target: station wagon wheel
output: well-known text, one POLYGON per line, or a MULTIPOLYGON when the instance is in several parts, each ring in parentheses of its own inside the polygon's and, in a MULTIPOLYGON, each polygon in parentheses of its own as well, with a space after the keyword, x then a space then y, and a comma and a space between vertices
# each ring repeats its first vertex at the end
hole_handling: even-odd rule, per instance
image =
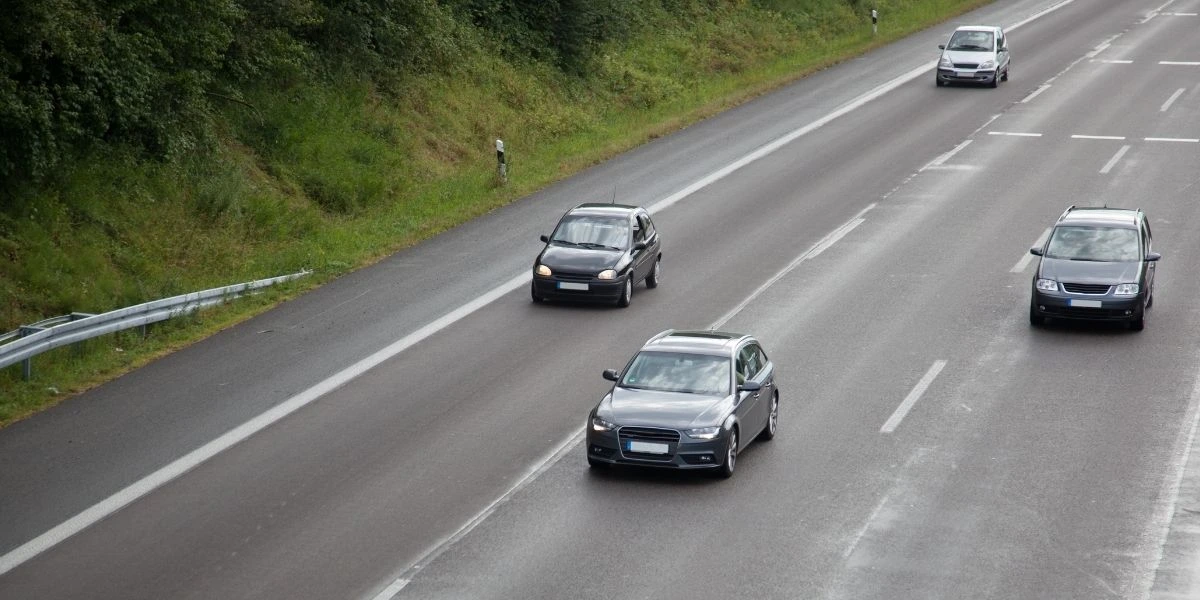
POLYGON ((658 287, 661 280, 661 257, 657 257, 650 273, 646 278, 646 287, 652 289, 658 287))
POLYGON ((779 399, 778 392, 775 392, 772 397, 767 424, 757 438, 762 441, 770 441, 775 437, 778 423, 779 399))
POLYGON ((738 431, 737 427, 733 427, 730 431, 728 436, 724 462, 718 470, 718 476, 721 478, 728 478, 733 475, 736 464, 736 459, 738 448, 738 431))
POLYGON ((1031 326, 1042 326, 1045 322, 1045 317, 1039 314, 1035 305, 1031 299, 1029 314, 1029 318, 1031 326))
POLYGON ((622 307, 627 307, 630 305, 632 293, 632 274, 628 277, 626 277, 622 290, 621 296, 617 299, 617 306, 622 307))
POLYGON ((1145 323, 1148 305, 1144 303, 1143 309, 1139 315, 1129 321, 1129 328, 1133 331, 1144 331, 1145 323))

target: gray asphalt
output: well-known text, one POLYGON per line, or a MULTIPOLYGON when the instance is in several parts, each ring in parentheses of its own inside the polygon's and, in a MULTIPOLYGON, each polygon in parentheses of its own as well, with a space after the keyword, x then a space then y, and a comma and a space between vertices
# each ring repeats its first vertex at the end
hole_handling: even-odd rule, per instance
MULTIPOLYGON (((655 216, 666 240, 664 285, 635 291, 631 308, 531 304, 523 286, 0 577, 2 598, 371 598, 401 577, 400 598, 678 598, 729 595, 762 598, 1194 598, 1198 544, 1171 520, 1199 506, 1197 457, 1179 485, 1200 395, 1197 389, 1200 282, 1190 272, 1200 253, 1195 235, 1200 144, 1144 140, 1148 137, 1200 138, 1200 66, 1160 65, 1159 61, 1200 61, 1199 17, 1162 15, 1141 23, 1163 1, 1079 0, 1011 32, 1013 78, 998 89, 934 88, 931 71, 685 198, 655 216), (863 222, 762 292, 724 326, 757 334, 778 366, 784 405, 780 436, 747 449, 732 481, 641 471, 588 472, 579 446, 547 464, 545 458, 579 431, 586 412, 606 390, 599 371, 620 365, 648 336, 667 327, 707 327, 795 259, 859 214, 863 222), (1143 207, 1151 217, 1160 263, 1155 306, 1141 334, 1103 326, 1028 327, 1029 264, 1013 272, 1039 235, 1071 204, 1143 207), (880 429, 930 366, 943 359, 945 367, 892 433, 880 429), (451 543, 441 543, 486 509, 489 515, 451 543), (939 165, 929 163, 969 139, 970 143, 939 165), (1074 139, 1071 135, 1124 136, 1123 140, 1074 139), (1100 172, 1126 144, 1129 148, 1105 174, 1100 172)), ((873 52, 629 153, 0 432, 0 454, 24 457, 0 466, 0 553, 6 553, 160 467, 526 270, 542 234, 568 206, 618 193, 623 201, 649 205, 934 57, 949 24, 873 52)), ((1054 2, 1000 2, 955 22, 1014 24, 1054 2)), ((1200 13, 1200 0, 1175 0, 1163 12, 1200 13)))

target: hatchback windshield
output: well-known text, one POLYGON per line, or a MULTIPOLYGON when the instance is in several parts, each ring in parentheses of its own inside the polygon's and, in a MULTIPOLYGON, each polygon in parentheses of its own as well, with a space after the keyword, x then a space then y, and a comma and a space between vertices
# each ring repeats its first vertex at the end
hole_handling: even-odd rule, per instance
POLYGON ((730 361, 728 357, 698 354, 657 352, 643 352, 637 355, 623 377, 620 386, 629 388, 711 395, 727 395, 730 384, 730 361))
POLYGON ((625 217, 608 217, 588 215, 566 216, 559 225, 552 236, 551 241, 568 245, 588 247, 605 247, 615 249, 624 249, 628 243, 629 228, 628 221, 625 217))
POLYGON ((1046 250, 1046 256, 1050 258, 1086 261, 1113 262, 1130 262, 1140 260, 1137 231, 1133 229, 1108 227, 1060 226, 1055 228, 1046 250))
POLYGON ((956 31, 953 35, 947 47, 948 50, 961 51, 993 51, 993 33, 985 31, 956 31))

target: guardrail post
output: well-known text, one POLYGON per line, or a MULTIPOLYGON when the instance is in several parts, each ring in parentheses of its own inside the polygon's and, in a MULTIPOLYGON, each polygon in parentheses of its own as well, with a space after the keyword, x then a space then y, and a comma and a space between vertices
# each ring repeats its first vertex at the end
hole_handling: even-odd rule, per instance
MULTIPOLYGON (((22 360, 22 381, 30 381, 32 374, 32 357, 22 360)), ((45 329, 46 328, 38 327, 23 326, 19 327, 20 337, 24 337, 45 329)))

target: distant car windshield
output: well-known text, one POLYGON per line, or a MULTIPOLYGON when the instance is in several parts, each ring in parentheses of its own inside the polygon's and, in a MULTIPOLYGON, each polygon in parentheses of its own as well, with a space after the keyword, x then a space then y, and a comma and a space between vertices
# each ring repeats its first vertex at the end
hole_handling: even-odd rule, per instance
POLYGON ((551 238, 551 242, 584 247, 603 247, 615 249, 625 249, 628 244, 629 230, 628 218, 622 217, 611 217, 588 215, 566 216, 559 225, 551 238))
POLYGON ((961 51, 993 51, 993 33, 985 31, 956 31, 952 36, 947 48, 948 50, 961 51))
POLYGON ((1055 228, 1048 245, 1045 255, 1050 258, 1086 261, 1111 262, 1133 262, 1141 259, 1138 242, 1138 233, 1135 229, 1108 227, 1068 226, 1063 225, 1055 228))
POLYGON ((728 357, 686 353, 651 352, 647 351, 638 354, 622 378, 620 385, 629 388, 710 395, 725 395, 729 393, 730 379, 730 361, 728 357))

